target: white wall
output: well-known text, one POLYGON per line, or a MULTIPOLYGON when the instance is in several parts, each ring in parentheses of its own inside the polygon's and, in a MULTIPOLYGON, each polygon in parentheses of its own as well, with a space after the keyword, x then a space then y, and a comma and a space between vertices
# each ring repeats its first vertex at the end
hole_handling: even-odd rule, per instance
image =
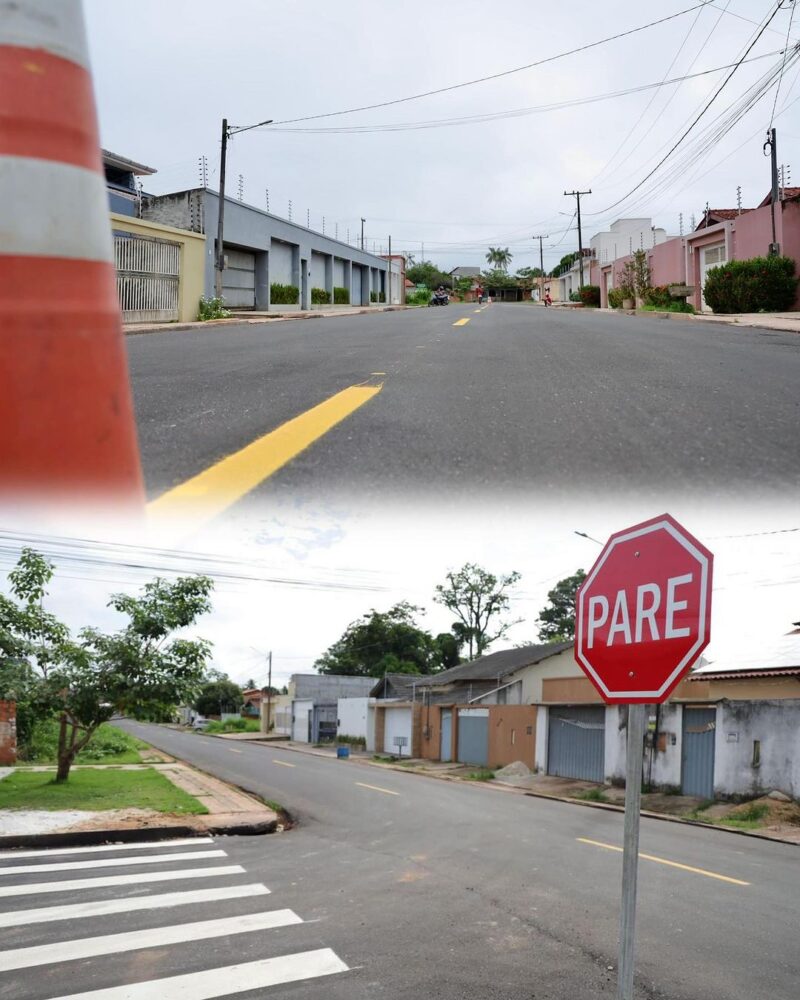
POLYGON ((571 648, 559 654, 550 657, 540 663, 527 667, 505 679, 505 683, 510 683, 518 680, 522 680, 522 704, 538 704, 542 702, 543 679, 583 676, 582 672, 575 661, 573 652, 571 648))
POLYGON ((316 252, 312 251, 310 264, 311 276, 311 287, 326 289, 325 267, 326 261, 325 256, 316 252))
POLYGON ((313 710, 313 700, 295 700, 292 704, 293 723, 292 726, 292 739, 296 741, 308 743, 308 718, 313 710))
MULTIPOLYGON (((681 757, 682 705, 667 704, 661 707, 658 731, 668 737, 666 751, 651 751, 649 746, 645 746, 643 780, 650 780, 654 786, 681 787, 681 757), (652 753, 652 770, 649 764, 652 753), (672 736, 676 739, 673 745, 672 736)), ((625 718, 624 707, 615 705, 606 707, 605 754, 605 781, 624 781, 626 772, 627 726, 620 727, 621 720, 625 718)), ((655 715, 655 705, 649 709, 648 718, 655 715)))
POLYGON ((536 736, 535 757, 535 771, 538 773, 546 773, 547 763, 548 729, 549 720, 548 707, 540 705, 537 711, 536 736))
POLYGON ((718 705, 715 750, 715 791, 723 795, 758 795, 777 789, 795 798, 800 798, 800 699, 753 702, 723 702, 718 705), (753 740, 759 740, 761 744, 761 763, 759 767, 753 767, 753 740))
POLYGON ((339 698, 337 705, 337 734, 341 736, 349 736, 366 738, 368 733, 368 714, 369 698, 339 698))
POLYGON ((403 748, 403 755, 410 756, 412 747, 412 708, 396 708, 386 707, 384 714, 385 719, 384 732, 384 742, 383 753, 398 754, 398 750, 394 742, 394 737, 406 737, 408 742, 403 748))
POLYGON ((292 284, 292 248, 289 244, 273 239, 271 243, 269 262, 269 277, 270 283, 287 284, 292 284))
POLYGON ((345 279, 345 262, 339 258, 335 258, 334 263, 333 282, 335 287, 344 287, 345 279))

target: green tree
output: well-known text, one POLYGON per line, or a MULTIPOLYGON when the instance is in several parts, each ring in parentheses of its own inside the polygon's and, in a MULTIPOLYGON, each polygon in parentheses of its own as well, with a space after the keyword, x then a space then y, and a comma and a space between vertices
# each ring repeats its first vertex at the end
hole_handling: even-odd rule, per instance
POLYGON ((453 284, 451 276, 444 273, 430 261, 422 261, 407 269, 406 273, 406 277, 416 285, 424 285, 430 289, 436 288, 440 285, 450 288, 453 284))
POLYGON ((489 270, 482 272, 482 280, 485 286, 494 288, 501 287, 505 287, 509 288, 518 286, 516 279, 509 275, 504 271, 500 269, 489 270))
POLYGON ((487 254, 484 256, 487 262, 494 265, 506 273, 512 259, 513 255, 509 248, 489 247, 487 254))
POLYGON ((539 639, 545 642, 570 641, 574 638, 576 613, 575 603, 577 590, 586 578, 586 574, 583 569, 578 569, 575 574, 559 581, 548 593, 548 603, 540 612, 537 620, 539 639))
POLYGON ((89 742, 99 726, 118 713, 157 713, 191 696, 202 678, 211 646, 202 639, 175 638, 174 633, 188 627, 210 609, 211 580, 201 576, 180 578, 172 584, 158 578, 145 585, 140 595, 113 594, 108 605, 129 620, 118 632, 107 634, 95 628, 84 628, 74 640, 66 626, 44 609, 44 601, 55 567, 32 549, 25 549, 9 578, 11 596, 0 595, 0 645, 4 666, 11 659, 25 658, 31 669, 23 698, 32 705, 37 719, 59 717, 56 782, 66 781, 75 757, 89 742))
POLYGON ((514 571, 506 575, 496 576, 476 564, 466 563, 460 570, 446 574, 446 583, 436 586, 434 600, 455 614, 457 619, 452 628, 457 639, 467 645, 470 660, 482 655, 493 642, 505 636, 521 619, 503 622, 499 619, 510 610, 510 598, 508 592, 520 579, 520 574, 514 571))
POLYGON ((250 678, 243 687, 242 690, 254 690, 257 686, 255 680, 252 678, 250 678))
POLYGON ((420 608, 407 602, 400 602, 384 613, 373 610, 350 624, 342 635, 313 665, 321 673, 380 677, 386 672, 429 674, 441 668, 448 651, 444 651, 430 633, 418 626, 415 616, 424 613, 420 608))
POLYGON ((224 712, 238 712, 243 703, 241 687, 226 677, 221 679, 216 679, 203 684, 194 700, 194 708, 203 716, 222 714, 224 712))

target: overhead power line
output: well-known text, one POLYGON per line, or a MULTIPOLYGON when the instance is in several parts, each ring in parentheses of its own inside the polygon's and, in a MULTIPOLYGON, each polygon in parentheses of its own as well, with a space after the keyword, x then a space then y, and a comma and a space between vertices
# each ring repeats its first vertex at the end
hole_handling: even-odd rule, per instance
POLYGON ((354 107, 332 112, 322 113, 290 119, 275 121, 275 125, 284 125, 347 115, 392 106, 446 93, 517 74, 597 47, 622 38, 628 37, 653 27, 666 23, 691 12, 711 5, 712 0, 704 0, 675 13, 627 30, 521 66, 466 81, 403 97, 368 105, 354 107))

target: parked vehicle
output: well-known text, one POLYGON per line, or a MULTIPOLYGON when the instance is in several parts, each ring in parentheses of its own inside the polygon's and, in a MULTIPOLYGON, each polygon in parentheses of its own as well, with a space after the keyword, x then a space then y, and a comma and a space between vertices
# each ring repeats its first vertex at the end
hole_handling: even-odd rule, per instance
POLYGON ((430 306, 443 306, 449 304, 449 295, 444 287, 440 286, 434 293, 429 303, 430 306))
POLYGON ((200 716, 195 716, 191 723, 192 729, 197 730, 202 730, 208 727, 210 720, 204 717, 200 716))

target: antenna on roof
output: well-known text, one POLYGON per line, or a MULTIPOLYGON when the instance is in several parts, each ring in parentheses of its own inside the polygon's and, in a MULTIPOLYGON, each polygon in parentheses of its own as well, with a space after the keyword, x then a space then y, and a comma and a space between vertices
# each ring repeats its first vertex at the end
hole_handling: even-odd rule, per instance
POLYGON ((242 174, 238 174, 238 189, 237 196, 239 201, 242 202, 244 198, 244 179, 242 174))
POLYGON ((684 235, 684 228, 683 213, 679 213, 679 235, 682 236, 684 235))
POLYGON ((208 185, 208 161, 206 155, 201 155, 198 160, 200 186, 205 189, 208 185))
POLYGON ((742 190, 740 184, 737 188, 737 209, 738 215, 742 215, 742 199, 741 194, 742 190))

